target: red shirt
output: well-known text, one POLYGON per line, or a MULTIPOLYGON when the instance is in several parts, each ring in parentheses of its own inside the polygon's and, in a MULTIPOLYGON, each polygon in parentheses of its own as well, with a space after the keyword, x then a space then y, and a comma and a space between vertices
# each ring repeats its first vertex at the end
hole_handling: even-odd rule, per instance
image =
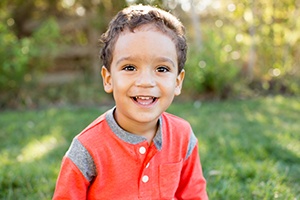
POLYGON ((198 142, 188 122, 173 115, 167 113, 163 113, 159 120, 159 128, 150 146, 146 139, 147 138, 129 133, 119 127, 113 117, 113 110, 111 110, 99 117, 74 139, 66 155, 64 156, 53 199, 107 199, 109 200, 116 199, 120 200, 125 199, 131 200, 140 199, 188 199, 192 200, 201 199, 208 199, 206 191, 206 182, 203 176, 198 151, 198 142))

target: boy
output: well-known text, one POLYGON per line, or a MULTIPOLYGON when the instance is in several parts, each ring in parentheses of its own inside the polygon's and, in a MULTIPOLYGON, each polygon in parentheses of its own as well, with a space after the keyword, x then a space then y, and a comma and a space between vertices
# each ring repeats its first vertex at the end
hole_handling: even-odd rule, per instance
POLYGON ((74 139, 63 160, 53 199, 107 199, 112 200, 129 199, 208 199, 206 192, 206 183, 202 173, 198 152, 198 142, 189 124, 182 119, 164 112, 169 106, 175 96, 180 94, 185 73, 183 69, 186 58, 187 45, 182 24, 171 14, 154 7, 138 5, 126 8, 119 12, 111 22, 106 33, 102 35, 103 48, 101 54, 103 65, 101 73, 103 80, 104 90, 108 93, 113 93, 116 106, 98 118, 77 136, 74 139))

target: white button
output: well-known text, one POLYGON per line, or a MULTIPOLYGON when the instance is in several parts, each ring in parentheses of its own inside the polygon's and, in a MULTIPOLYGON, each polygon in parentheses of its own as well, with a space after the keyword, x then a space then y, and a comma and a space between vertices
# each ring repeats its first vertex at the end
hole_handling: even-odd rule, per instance
POLYGON ((150 164, 149 162, 146 166, 146 168, 148 168, 150 164))
POLYGON ((139 151, 141 154, 145 154, 146 152, 146 148, 145 147, 141 147, 140 146, 139 151))
POLYGON ((142 178, 142 182, 144 182, 145 183, 149 181, 149 177, 146 175, 145 174, 142 178))

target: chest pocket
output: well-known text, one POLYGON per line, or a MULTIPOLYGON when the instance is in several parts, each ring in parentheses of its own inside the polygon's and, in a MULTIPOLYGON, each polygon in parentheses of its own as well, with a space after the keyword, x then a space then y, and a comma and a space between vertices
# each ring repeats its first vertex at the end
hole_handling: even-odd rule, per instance
POLYGON ((159 182, 160 194, 161 198, 165 198, 170 199, 174 198, 176 190, 177 190, 179 184, 181 171, 182 167, 182 159, 180 162, 176 163, 164 164, 159 166, 159 182))

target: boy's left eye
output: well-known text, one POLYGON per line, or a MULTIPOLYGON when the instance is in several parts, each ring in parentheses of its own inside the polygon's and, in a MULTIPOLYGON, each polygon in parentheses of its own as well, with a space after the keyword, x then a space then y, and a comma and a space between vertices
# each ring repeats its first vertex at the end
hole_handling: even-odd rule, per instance
POLYGON ((170 71, 168 67, 164 66, 161 66, 157 68, 156 71, 159 72, 169 72, 170 71))

